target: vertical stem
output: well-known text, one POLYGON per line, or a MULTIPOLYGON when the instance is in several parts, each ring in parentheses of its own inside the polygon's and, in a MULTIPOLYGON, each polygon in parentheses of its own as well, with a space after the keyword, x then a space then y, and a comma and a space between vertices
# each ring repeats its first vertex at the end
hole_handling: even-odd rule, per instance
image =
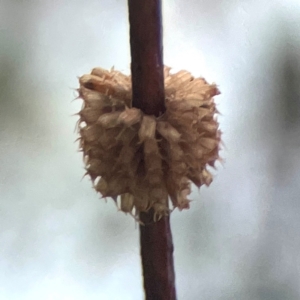
MULTIPOLYGON (((146 114, 158 116, 165 111, 164 96, 162 29, 161 0, 128 0, 130 29, 132 87, 133 95, 133 106, 139 108, 146 114)), ((141 253, 144 281, 144 286, 147 300, 176 300, 175 279, 173 256, 173 247, 172 236, 169 217, 165 217, 157 222, 153 223, 153 209, 148 212, 140 213, 140 219, 146 225, 140 225, 140 237, 141 253)))
POLYGON ((173 258, 173 247, 172 236, 169 217, 164 217, 160 220, 156 222, 153 222, 153 211, 140 213, 140 219, 146 225, 140 225, 140 235, 141 253, 144 281, 144 287, 147 300, 176 300, 175 277, 173 258))
POLYGON ((130 29, 131 61, 132 84, 133 98, 133 106, 138 108, 148 115, 154 115, 158 116, 165 111, 164 98, 164 86, 163 63, 162 38, 161 5, 161 0, 128 0, 130 29))

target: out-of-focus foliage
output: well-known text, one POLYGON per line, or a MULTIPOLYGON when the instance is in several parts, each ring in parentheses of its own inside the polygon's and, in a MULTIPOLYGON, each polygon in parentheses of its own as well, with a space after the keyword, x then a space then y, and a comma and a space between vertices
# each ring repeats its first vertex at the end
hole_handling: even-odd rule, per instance
MULTIPOLYGON (((74 130, 77 118, 70 116, 81 108, 80 101, 70 102, 76 97, 77 77, 88 72, 95 66, 109 68, 113 66, 128 74, 130 65, 128 23, 126 1, 115 0, 83 1, 28 1, 2 0, 0 6, 0 164, 0 245, 0 299, 142 299, 142 283, 139 257, 138 232, 132 219, 117 211, 112 201, 105 203, 91 188, 91 182, 86 178, 81 181, 83 167, 74 130)), ((300 170, 300 52, 300 6, 297 0, 257 1, 213 1, 209 0, 191 1, 164 1, 164 48, 165 64, 177 69, 187 69, 197 76, 201 75, 219 85, 222 95, 215 97, 222 115, 219 119, 226 148, 221 154, 225 159, 224 166, 219 165, 211 188, 194 189, 191 210, 180 213, 175 211, 172 216, 178 299, 296 300, 300 298, 299 279, 300 220, 299 216, 300 170)))

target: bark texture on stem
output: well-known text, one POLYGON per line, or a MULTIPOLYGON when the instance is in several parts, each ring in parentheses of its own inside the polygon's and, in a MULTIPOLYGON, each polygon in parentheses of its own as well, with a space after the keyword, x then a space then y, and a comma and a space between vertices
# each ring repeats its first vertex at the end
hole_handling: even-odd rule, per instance
MULTIPOLYGON (((132 100, 133 107, 140 108, 145 114, 158 116, 165 111, 164 94, 163 60, 162 29, 161 0, 128 0, 130 29, 132 87, 133 96, 132 100)), ((144 281, 144 286, 147 300, 176 300, 175 279, 173 256, 173 244, 169 217, 164 217, 157 222, 153 222, 153 209, 148 212, 140 214, 140 219, 146 225, 140 225, 140 235, 141 253, 144 281)))
POLYGON ((165 111, 164 96, 163 60, 162 33, 161 0, 128 0, 130 29, 131 63, 132 80, 133 102, 133 106, 142 110, 144 113, 157 116, 165 111))
POLYGON ((147 300, 176 300, 175 278, 173 258, 173 247, 172 236, 169 217, 164 217, 157 222, 153 223, 153 211, 146 213, 141 213, 140 218, 145 225, 140 225, 140 235, 141 253, 144 281, 144 286, 147 300))

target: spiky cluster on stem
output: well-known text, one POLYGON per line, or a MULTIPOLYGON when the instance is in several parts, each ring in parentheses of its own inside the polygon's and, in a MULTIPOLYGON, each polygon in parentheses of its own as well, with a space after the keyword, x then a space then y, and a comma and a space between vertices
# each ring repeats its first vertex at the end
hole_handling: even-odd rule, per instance
POLYGON ((79 122, 80 146, 83 152, 87 173, 91 178, 97 191, 101 193, 103 197, 111 197, 116 201, 120 195, 120 207, 122 211, 138 216, 140 212, 146 211, 153 207, 157 218, 169 213, 168 199, 170 198, 174 207, 181 209, 189 208, 189 202, 187 198, 191 190, 190 183, 193 182, 198 187, 204 184, 209 185, 212 180, 212 176, 207 169, 207 165, 214 166, 215 161, 219 158, 220 133, 216 116, 217 112, 213 97, 219 94, 216 85, 207 83, 203 78, 194 78, 188 71, 181 71, 174 74, 170 74, 170 68, 165 67, 165 96, 166 112, 157 118, 153 116, 145 115, 141 110, 131 107, 131 78, 115 70, 107 71, 96 67, 90 74, 80 77, 79 95, 84 101, 82 109, 79 113, 80 118, 79 122))

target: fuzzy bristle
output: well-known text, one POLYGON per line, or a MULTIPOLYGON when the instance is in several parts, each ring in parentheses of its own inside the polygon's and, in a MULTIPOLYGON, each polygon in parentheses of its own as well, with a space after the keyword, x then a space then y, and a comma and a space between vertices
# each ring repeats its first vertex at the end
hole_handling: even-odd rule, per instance
POLYGON ((181 71, 171 75, 169 67, 165 67, 165 98, 166 112, 158 118, 146 115, 140 110, 131 106, 131 77, 114 70, 109 71, 99 68, 93 69, 90 75, 83 75, 79 80, 80 84, 79 95, 83 100, 83 106, 79 114, 79 124, 80 146, 83 153, 86 166, 86 172, 91 178, 94 183, 94 188, 105 197, 111 197, 116 200, 119 196, 121 210, 132 215, 138 216, 140 212, 147 211, 153 207, 156 220, 170 213, 168 202, 170 198, 174 207, 180 210, 189 208, 191 201, 187 198, 191 191, 191 182, 195 184, 198 188, 204 184, 208 186, 212 181, 212 176, 207 169, 208 165, 214 167, 215 161, 220 159, 219 154, 221 139, 221 133, 215 116, 218 112, 213 97, 220 93, 215 84, 209 84, 202 78, 194 78, 188 71, 181 71))

